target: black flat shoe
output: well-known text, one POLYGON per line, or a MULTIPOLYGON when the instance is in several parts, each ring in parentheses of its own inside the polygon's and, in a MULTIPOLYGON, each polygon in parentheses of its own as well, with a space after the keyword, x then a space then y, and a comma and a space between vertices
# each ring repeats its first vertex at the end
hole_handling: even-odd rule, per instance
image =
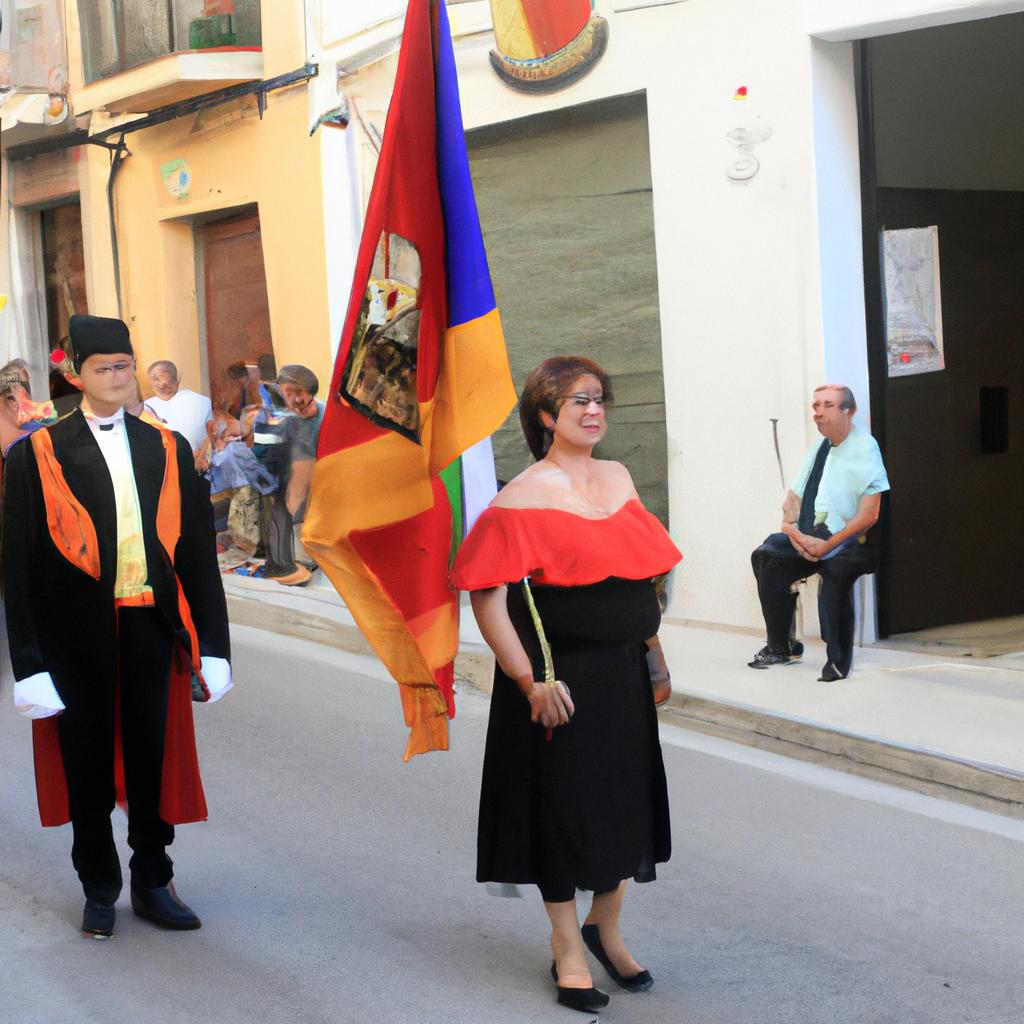
POLYGON ((201 927, 201 922, 197 915, 177 897, 172 882, 163 887, 148 889, 137 886, 133 883, 131 887, 131 903, 134 914, 163 928, 173 930, 193 930, 201 927))
POLYGON ((563 987, 558 985, 558 975, 556 962, 552 960, 551 973, 556 984, 557 1000, 559 1004, 580 1012, 597 1013, 609 1004, 609 995, 593 987, 585 989, 563 987))
POLYGON ((842 680, 847 678, 848 673, 841 673, 833 662, 828 662, 821 671, 821 675, 818 677, 818 681, 827 682, 833 682, 842 680))
POLYGON ((84 908, 81 930, 84 934, 96 939, 106 939, 112 936, 116 919, 116 908, 114 904, 105 905, 87 898, 84 908))
POLYGON ((627 976, 622 976, 608 957, 601 942, 598 926, 584 924, 581 929, 581 934, 585 944, 593 955, 599 961, 613 981, 628 991, 633 992, 645 991, 651 988, 653 984, 653 978, 647 970, 643 970, 633 975, 627 976))

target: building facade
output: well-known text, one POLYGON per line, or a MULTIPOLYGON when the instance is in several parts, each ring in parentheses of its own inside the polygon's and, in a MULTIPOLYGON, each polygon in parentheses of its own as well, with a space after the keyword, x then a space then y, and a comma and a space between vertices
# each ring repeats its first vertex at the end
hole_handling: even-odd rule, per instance
POLYGON ((256 0, 175 0, 164 5, 58 3, 33 4, 54 11, 63 31, 71 118, 64 132, 42 125, 30 135, 4 131, 6 274, 2 286, 15 310, 8 349, 28 355, 35 367, 59 341, 70 312, 121 316, 130 326, 141 366, 162 357, 175 361, 187 386, 210 392, 230 361, 273 354, 278 364, 300 362, 326 378, 330 369, 330 305, 324 242, 325 224, 322 134, 311 131, 309 82, 317 70, 310 62, 305 5, 300 0, 262 5, 256 0), (51 293, 65 287, 44 256, 48 246, 78 252, 71 295, 55 301, 51 293))
MULTIPOLYGON (((517 378, 548 353, 576 351, 597 356, 621 383, 608 453, 633 465, 644 498, 665 518, 688 557, 670 583, 670 617, 758 630, 761 622, 747 554, 778 523, 783 492, 817 435, 809 416, 809 394, 820 381, 846 382, 858 396, 860 425, 878 435, 894 477, 881 572, 858 589, 864 639, 956 621, 1024 613, 1009 571, 995 583, 978 556, 985 539, 1017 553, 1013 531, 984 527, 971 502, 1016 502, 1021 440, 1015 355, 998 336, 1024 326, 1024 310, 1007 307, 1005 286, 992 300, 1006 315, 979 335, 956 322, 962 289, 953 275, 940 295, 946 323, 946 369, 896 380, 887 369, 884 274, 879 252, 888 209, 900 187, 934 195, 900 223, 938 226, 943 274, 956 275, 953 259, 975 228, 966 211, 940 219, 941 192, 1019 192, 1022 149, 1013 45, 1022 25, 1019 1, 777 0, 597 0, 592 4, 546 4, 541 0, 449 2, 471 160, 498 296, 517 378), (979 388, 996 393, 987 416, 1009 422, 1009 456, 986 455, 977 439, 979 388), (953 515, 941 515, 952 499, 940 468, 949 461, 968 482, 953 515), (547 14, 578 18, 578 36, 560 36, 547 14), (604 41, 592 44, 596 19, 604 41)), ((400 2, 359 24, 352 12, 325 36, 324 64, 336 60, 359 118, 359 169, 364 190, 372 170, 373 134, 383 127, 401 25, 400 2)), ((1024 252, 1024 229, 1010 197, 986 216, 1015 225, 1012 239, 977 239, 971 265, 985 267, 1024 252)), ((527 461, 512 424, 496 440, 500 476, 509 476, 527 461)), ((814 601, 804 601, 807 630, 816 629, 814 601)))
MULTIPOLYGON (((858 590, 864 639, 974 618, 1024 614, 1010 568, 989 572, 983 551, 1003 551, 1008 565, 1024 555, 1004 513, 1024 499, 1021 356, 1024 315, 1011 287, 1024 247, 1019 208, 1024 162, 1019 61, 1012 46, 1024 17, 1020 0, 449 0, 470 158, 495 284, 517 379, 549 353, 581 352, 603 361, 618 383, 607 454, 631 465, 643 497, 670 527, 687 558, 669 581, 669 617, 757 631, 761 623, 748 554, 779 522, 782 495, 817 433, 809 419, 809 393, 821 381, 848 383, 859 399, 858 423, 879 437, 893 483, 881 572, 858 590), (887 230, 937 228, 945 368, 921 374, 892 372, 882 242, 887 230)), ((172 54, 89 82, 88 32, 70 2, 64 16, 72 122, 116 145, 118 127, 167 103, 239 82, 269 82, 315 65, 316 75, 200 111, 130 133, 113 194, 119 260, 113 258, 108 200, 111 151, 82 145, 73 174, 81 204, 85 289, 90 311, 126 316, 143 358, 171 357, 192 386, 206 386, 223 352, 270 346, 279 362, 306 362, 326 380, 342 326, 358 236, 393 82, 405 3, 282 2, 259 9, 260 48, 172 54), (260 283, 238 282, 261 261, 265 279, 266 319, 256 309, 260 283)), ((508 478, 527 462, 512 422, 496 438, 499 476, 508 478)), ((16 231, 0 257, 0 276, 15 301, 11 270, 27 249, 16 231)), ((48 201, 29 191, 30 204, 14 209, 23 229, 48 201)), ((804 601, 807 632, 816 629, 813 601, 804 601)))

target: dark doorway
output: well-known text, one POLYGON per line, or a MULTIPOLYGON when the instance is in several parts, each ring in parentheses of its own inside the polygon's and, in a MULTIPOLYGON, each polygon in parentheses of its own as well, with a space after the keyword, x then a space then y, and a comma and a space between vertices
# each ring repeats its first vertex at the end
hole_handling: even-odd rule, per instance
POLYGON ((273 355, 265 271, 259 217, 254 208, 226 219, 203 223, 198 228, 203 259, 207 361, 210 386, 215 394, 229 363, 240 361, 254 365, 262 355, 273 355))
POLYGON ((1019 283, 1024 279, 1024 193, 880 189, 878 195, 878 229, 938 226, 946 370, 886 381, 886 458, 893 485, 890 504, 892 538, 887 575, 890 633, 898 633, 946 624, 1008 616, 1024 612, 1024 592, 1017 567, 1024 565, 1024 532, 1019 528, 1024 501, 1024 300, 1019 283))
POLYGON ((860 98, 866 283, 874 428, 884 454, 892 484, 879 581, 879 632, 883 636, 1024 614, 1018 566, 1024 563, 1024 536, 1018 527, 1024 500, 1024 290, 1024 122, 1016 115, 1021 96, 1006 94, 1005 81, 1019 78, 1019 45, 1024 29, 1024 14, 889 36, 860 43, 860 98), (919 375, 891 376, 882 237, 887 229, 937 228, 944 369, 919 375))
POLYGON ((50 351, 57 348, 61 339, 66 337, 68 321, 71 315, 88 313, 85 271, 83 236, 80 203, 76 201, 44 209, 40 213, 47 322, 47 340, 50 351))

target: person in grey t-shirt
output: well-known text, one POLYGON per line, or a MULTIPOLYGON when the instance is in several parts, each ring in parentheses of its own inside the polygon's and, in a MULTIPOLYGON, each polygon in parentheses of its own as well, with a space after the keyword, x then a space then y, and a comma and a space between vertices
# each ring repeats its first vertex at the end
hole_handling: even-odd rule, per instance
POLYGON ((281 443, 273 447, 273 470, 280 480, 277 492, 264 498, 261 519, 261 532, 266 561, 266 576, 284 585, 301 585, 309 581, 311 574, 307 568, 295 562, 294 525, 303 519, 315 462, 318 437, 325 406, 315 398, 319 385, 316 375, 305 366, 289 364, 280 371, 277 382, 289 414, 281 427, 281 443))

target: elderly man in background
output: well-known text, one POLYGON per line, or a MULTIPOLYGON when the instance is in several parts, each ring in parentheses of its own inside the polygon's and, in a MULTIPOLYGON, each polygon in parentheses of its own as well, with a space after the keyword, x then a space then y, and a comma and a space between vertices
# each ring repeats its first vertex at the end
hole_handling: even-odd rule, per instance
POLYGON ((207 438, 207 425, 212 415, 211 401, 208 397, 181 387, 177 369, 174 363, 168 360, 160 360, 150 365, 146 372, 155 395, 146 403, 172 430, 181 434, 188 440, 193 452, 197 452, 207 438))
POLYGON ((853 584, 860 575, 877 570, 877 546, 868 533, 878 520, 882 493, 890 486, 878 446, 872 435, 853 426, 857 405, 851 389, 841 385, 822 385, 815 390, 812 401, 813 420, 823 440, 811 449, 784 503, 780 532, 770 535, 752 554, 751 559, 767 631, 767 643, 748 665, 756 670, 798 661, 804 649, 791 641, 796 599, 792 584, 816 573, 821 577, 818 606, 822 639, 826 642, 826 661, 818 681, 830 682, 846 678, 852 667, 854 626, 853 584))

